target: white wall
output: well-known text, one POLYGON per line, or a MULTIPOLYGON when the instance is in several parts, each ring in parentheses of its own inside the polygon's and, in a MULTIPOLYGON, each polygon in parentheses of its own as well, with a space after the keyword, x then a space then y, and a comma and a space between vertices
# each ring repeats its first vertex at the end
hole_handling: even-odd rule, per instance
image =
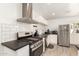
POLYGON ((68 17, 60 18, 56 19, 48 20, 48 28, 51 30, 57 29, 58 27, 58 25, 65 24, 70 24, 79 22, 79 17, 77 16, 75 17, 68 17))
POLYGON ((21 18, 22 16, 22 7, 20 6, 23 6, 19 3, 1 3, 0 6, 0 42, 10 41, 11 40, 15 40, 16 38, 16 33, 20 31, 27 31, 25 32, 31 31, 31 25, 29 24, 21 23, 17 22, 17 18, 21 18))
POLYGON ((12 4, 8 3, 4 3, 0 4, 0 23, 5 23, 12 24, 16 23, 16 19, 19 17, 21 17, 21 4, 17 4, 13 3, 14 4, 10 3, 12 4))
MULTIPOLYGON (((0 4, 0 42, 4 42, 12 40, 15 40, 16 38, 16 33, 22 31, 26 32, 30 32, 33 31, 32 25, 30 24, 23 23, 17 22, 17 18, 22 18, 22 4, 18 3, 4 3, 0 4)), ((38 16, 40 15, 36 15, 34 19, 40 21, 38 22, 42 22, 46 24, 47 23, 45 19, 41 17, 38 16), (38 19, 38 17, 39 17, 39 18, 38 19)), ((37 25, 38 27, 39 32, 42 33, 44 28, 45 27, 41 25, 37 25)), ((34 12, 34 14, 35 14, 35 13, 34 12)), ((34 16, 33 15, 33 17, 34 17, 34 16)))

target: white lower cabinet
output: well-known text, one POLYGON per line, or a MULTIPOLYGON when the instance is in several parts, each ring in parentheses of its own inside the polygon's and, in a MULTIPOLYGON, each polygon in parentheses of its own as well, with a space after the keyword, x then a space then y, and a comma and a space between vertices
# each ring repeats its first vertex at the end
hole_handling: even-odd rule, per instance
POLYGON ((4 55, 3 54, 3 47, 0 43, 0 56, 4 55))
POLYGON ((47 37, 46 42, 47 42, 47 46, 50 44, 57 44, 57 35, 51 34, 50 33, 47 37))
POLYGON ((70 34, 70 44, 73 44, 78 45, 79 43, 79 34, 77 33, 74 33, 70 34))
POLYGON ((3 54, 1 55, 6 56, 29 56, 29 45, 25 46, 15 51, 5 46, 3 46, 3 54))
POLYGON ((29 56, 29 45, 26 46, 16 51, 18 56, 29 56))

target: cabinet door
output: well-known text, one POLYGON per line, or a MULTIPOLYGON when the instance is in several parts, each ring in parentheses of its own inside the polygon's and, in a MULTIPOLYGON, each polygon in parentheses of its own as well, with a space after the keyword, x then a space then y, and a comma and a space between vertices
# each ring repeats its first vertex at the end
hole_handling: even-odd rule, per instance
POLYGON ((28 45, 26 46, 25 46, 20 49, 16 51, 18 56, 29 56, 29 45, 28 45))
POLYGON ((13 50, 5 46, 2 46, 3 50, 2 51, 2 55, 5 56, 17 56, 16 51, 13 50))

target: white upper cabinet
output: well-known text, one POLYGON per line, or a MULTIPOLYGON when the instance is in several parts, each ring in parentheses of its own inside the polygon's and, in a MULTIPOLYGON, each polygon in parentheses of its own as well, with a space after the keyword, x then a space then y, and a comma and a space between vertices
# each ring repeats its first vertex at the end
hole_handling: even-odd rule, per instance
MULTIPOLYGON (((41 10, 40 9, 38 10, 35 9, 37 8, 35 4, 33 2, 32 7, 32 19, 37 22, 38 22, 38 24, 48 25, 48 22, 47 21, 40 13, 41 10)), ((39 7, 39 6, 38 5, 38 7, 39 7)))
POLYGON ((43 17, 40 15, 38 14, 40 13, 36 13, 33 9, 32 16, 33 20, 37 21, 41 24, 48 25, 47 20, 43 17))

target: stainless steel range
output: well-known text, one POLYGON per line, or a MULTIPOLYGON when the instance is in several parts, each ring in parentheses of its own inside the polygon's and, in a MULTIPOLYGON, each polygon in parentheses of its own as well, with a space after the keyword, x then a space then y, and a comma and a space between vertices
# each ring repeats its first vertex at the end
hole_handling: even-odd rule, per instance
POLYGON ((29 49, 30 56, 40 56, 42 54, 43 50, 43 42, 42 38, 38 37, 32 37, 32 33, 25 34, 27 33, 23 32, 19 32, 18 35, 18 39, 23 40, 29 42, 29 47, 30 51, 29 49))
POLYGON ((30 55, 33 56, 38 56, 42 54, 43 50, 43 44, 42 40, 39 40, 39 41, 35 43, 32 45, 30 45, 30 55))

